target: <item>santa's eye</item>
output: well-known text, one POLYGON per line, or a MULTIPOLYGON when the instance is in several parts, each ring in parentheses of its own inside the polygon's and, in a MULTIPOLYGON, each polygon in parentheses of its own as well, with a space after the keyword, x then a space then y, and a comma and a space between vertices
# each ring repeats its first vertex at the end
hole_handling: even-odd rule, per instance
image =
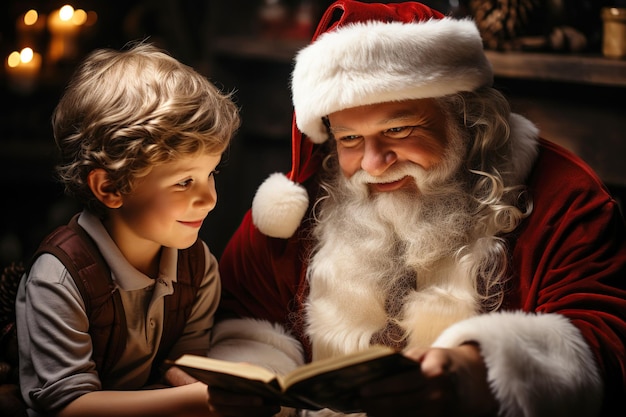
POLYGON ((402 139, 406 138, 412 134, 414 129, 419 126, 402 126, 400 127, 395 127, 387 129, 381 133, 383 136, 394 139, 402 139))

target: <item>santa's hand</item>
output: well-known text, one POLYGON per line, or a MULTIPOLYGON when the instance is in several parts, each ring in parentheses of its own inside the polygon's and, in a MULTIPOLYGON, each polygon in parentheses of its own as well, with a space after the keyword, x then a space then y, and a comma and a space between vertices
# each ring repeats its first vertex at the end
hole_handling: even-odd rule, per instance
POLYGON ((280 406, 261 397, 256 395, 237 393, 217 388, 208 387, 209 397, 209 408, 216 416, 229 417, 268 417, 273 416, 281 410, 280 406))
POLYGON ((435 416, 461 415, 466 416, 479 416, 496 415, 497 404, 489 388, 486 376, 486 368, 477 346, 473 344, 467 344, 451 349, 433 348, 426 350, 409 349, 405 352, 406 356, 421 363, 421 369, 412 370, 365 385, 361 391, 361 406, 368 416, 377 417, 406 415, 435 416))

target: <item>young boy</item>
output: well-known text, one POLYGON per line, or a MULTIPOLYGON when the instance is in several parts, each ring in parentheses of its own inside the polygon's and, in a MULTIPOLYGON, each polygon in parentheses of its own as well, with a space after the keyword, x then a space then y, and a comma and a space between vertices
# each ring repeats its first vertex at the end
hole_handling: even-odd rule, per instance
POLYGON ((216 259, 198 236, 203 220, 216 204, 215 173, 221 157, 240 123, 237 106, 204 77, 149 43, 138 43, 124 51, 100 50, 91 53, 79 67, 53 114, 54 136, 62 157, 58 172, 68 194, 84 205, 84 211, 46 238, 28 273, 23 277, 16 302, 21 390, 31 415, 42 414, 65 416, 120 416, 209 415, 207 387, 173 367, 164 372, 163 361, 188 353, 204 354, 208 350, 214 312, 219 301, 220 285, 216 259), (166 380, 182 386, 153 389, 166 380))

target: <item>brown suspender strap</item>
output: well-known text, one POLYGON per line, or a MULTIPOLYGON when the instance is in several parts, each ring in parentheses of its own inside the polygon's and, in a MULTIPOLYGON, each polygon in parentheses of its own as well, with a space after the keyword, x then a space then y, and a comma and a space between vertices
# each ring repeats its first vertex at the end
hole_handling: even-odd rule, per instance
POLYGON ((68 225, 59 227, 44 241, 36 252, 35 257, 46 252, 55 256, 63 263, 72 277, 84 301, 90 325, 89 330, 93 343, 93 357, 104 385, 108 372, 121 356, 126 344, 126 323, 121 298, 112 280, 110 270, 92 239, 77 223, 77 214, 70 221, 68 225))
POLYGON ((176 342, 181 336, 192 309, 195 302, 197 292, 203 280, 205 273, 205 259, 204 246, 200 240, 197 240, 190 248, 178 251, 177 276, 177 281, 173 283, 174 291, 173 295, 165 297, 165 322, 163 328, 163 332, 153 371, 157 371, 161 363, 166 359, 169 352, 176 342))

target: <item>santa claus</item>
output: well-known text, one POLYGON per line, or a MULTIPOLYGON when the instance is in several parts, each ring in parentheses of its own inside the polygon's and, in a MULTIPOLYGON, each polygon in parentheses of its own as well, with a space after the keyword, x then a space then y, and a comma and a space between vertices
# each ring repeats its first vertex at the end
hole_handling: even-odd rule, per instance
POLYGON ((255 362, 283 373, 304 362, 362 350, 374 343, 394 346, 421 364, 421 376, 408 375, 363 388, 363 409, 373 415, 413 415, 594 416, 624 405, 626 378, 626 234, 619 208, 592 170, 573 154, 540 137, 536 126, 511 110, 505 97, 492 87, 493 73, 472 20, 450 18, 419 3, 374 4, 343 0, 333 4, 323 16, 312 43, 297 54, 291 83, 294 109, 292 172, 272 175, 259 188, 253 204, 219 261, 224 291, 210 356, 255 362))

